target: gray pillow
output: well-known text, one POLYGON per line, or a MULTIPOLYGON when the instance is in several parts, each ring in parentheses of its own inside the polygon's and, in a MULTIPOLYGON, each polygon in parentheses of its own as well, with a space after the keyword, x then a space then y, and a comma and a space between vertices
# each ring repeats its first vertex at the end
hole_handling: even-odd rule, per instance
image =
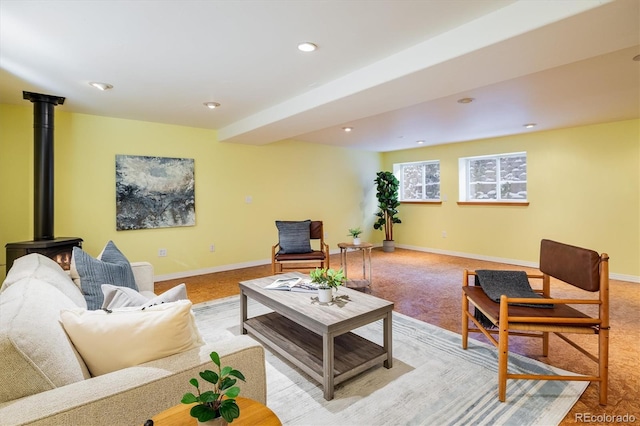
POLYGON ((279 253, 284 254, 311 253, 312 251, 310 243, 310 220, 303 221, 277 221, 275 222, 279 232, 279 242, 280 248, 279 253))
POLYGON ((101 286, 104 297, 102 308, 110 310, 126 307, 141 307, 143 308, 159 304, 173 302, 180 300, 187 300, 186 285, 182 283, 153 298, 149 298, 130 288, 105 284, 101 286))
POLYGON ((103 301, 102 284, 113 284, 138 290, 130 263, 115 245, 112 241, 109 241, 100 256, 100 259, 96 259, 78 247, 73 247, 73 256, 76 268, 80 277, 80 284, 87 303, 87 309, 92 310, 96 310, 101 308, 103 301))

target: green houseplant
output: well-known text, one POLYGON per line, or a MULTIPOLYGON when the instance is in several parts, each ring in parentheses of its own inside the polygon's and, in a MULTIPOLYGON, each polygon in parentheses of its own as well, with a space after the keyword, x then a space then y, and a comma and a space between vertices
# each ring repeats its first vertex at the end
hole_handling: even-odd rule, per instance
POLYGON ((234 398, 238 396, 240 389, 235 386, 237 379, 244 381, 246 380, 241 372, 230 367, 221 368, 220 359, 218 353, 214 351, 210 355, 212 361, 217 367, 217 372, 206 370, 199 373, 200 377, 207 382, 214 384, 214 391, 206 391, 201 393, 198 380, 193 378, 188 382, 196 388, 197 396, 189 392, 184 395, 181 402, 186 404, 199 403, 191 408, 190 415, 195 418, 200 422, 204 422, 221 417, 229 423, 240 416, 240 410, 234 398))
POLYGON ((355 227, 357 228, 349 228, 348 230, 349 234, 348 235, 352 236, 353 240, 353 244, 356 245, 360 244, 360 240, 359 236, 363 232, 360 227, 355 227))
POLYGON ((377 219, 373 226, 377 230, 384 230, 385 234, 385 239, 383 242, 383 250, 386 252, 394 252, 393 226, 402 222, 397 216, 398 212, 397 208, 400 204, 398 198, 399 181, 390 171, 381 171, 377 173, 375 181, 376 185, 376 195, 378 202, 379 211, 376 213, 377 219))
POLYGON ((317 268, 309 273, 312 281, 312 282, 318 284, 319 289, 318 292, 318 300, 322 303, 327 303, 332 301, 332 293, 333 289, 336 289, 346 281, 345 275, 342 269, 336 271, 336 270, 324 268, 317 268))
POLYGON ((347 234, 353 237, 353 238, 357 238, 363 231, 358 227, 356 228, 349 228, 348 230, 349 234, 347 234))

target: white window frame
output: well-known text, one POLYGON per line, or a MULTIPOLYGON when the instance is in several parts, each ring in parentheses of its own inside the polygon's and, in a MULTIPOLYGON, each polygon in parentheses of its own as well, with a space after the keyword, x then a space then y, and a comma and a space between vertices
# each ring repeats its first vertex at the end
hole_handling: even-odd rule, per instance
POLYGON ((423 186, 427 186, 422 182, 423 189, 422 194, 424 198, 416 199, 405 199, 403 196, 404 192, 403 169, 406 166, 427 165, 438 164, 438 171, 440 171, 440 160, 424 160, 426 161, 421 161, 401 163, 395 163, 393 166, 393 171, 400 184, 398 193, 400 202, 441 202, 441 181, 437 181, 439 198, 426 198, 427 192, 423 186))
POLYGON ((527 152, 515 152, 511 153, 505 153, 489 155, 468 157, 463 157, 459 158, 459 202, 498 203, 528 203, 528 189, 526 190, 527 194, 526 198, 502 198, 501 187, 503 183, 525 183, 527 186, 527 180, 509 181, 500 179, 500 159, 507 157, 523 157, 527 158, 527 152), (479 199, 470 197, 470 184, 471 186, 470 165, 471 161, 476 160, 492 160, 496 160, 496 177, 495 181, 496 191, 496 199, 479 199))

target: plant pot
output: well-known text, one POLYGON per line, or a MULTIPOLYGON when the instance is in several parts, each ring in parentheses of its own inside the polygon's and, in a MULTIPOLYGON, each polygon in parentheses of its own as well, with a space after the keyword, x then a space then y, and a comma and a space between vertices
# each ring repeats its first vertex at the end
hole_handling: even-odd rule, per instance
POLYGON ((395 244, 394 240, 383 240, 383 251, 386 252, 394 252, 395 248, 395 244))
POLYGON ((353 240, 353 245, 360 245, 361 241, 362 240, 358 237, 354 237, 353 240))
POLYGON ((216 418, 203 422, 197 421, 198 426, 227 426, 228 424, 226 420, 222 417, 216 417, 216 418))
POLYGON ((318 299, 320 303, 327 303, 331 302, 333 298, 332 294, 332 290, 331 288, 325 289, 321 288, 319 289, 318 290, 318 299))

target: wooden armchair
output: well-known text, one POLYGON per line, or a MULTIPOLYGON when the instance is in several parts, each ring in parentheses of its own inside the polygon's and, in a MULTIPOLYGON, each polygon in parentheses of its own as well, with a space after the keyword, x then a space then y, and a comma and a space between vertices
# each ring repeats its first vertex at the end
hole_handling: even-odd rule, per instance
POLYGON ((324 268, 329 268, 330 257, 329 256, 329 246, 324 241, 323 221, 275 221, 279 231, 279 242, 273 246, 271 255, 272 261, 272 274, 279 274, 287 272, 288 270, 313 269, 317 267, 324 268))
POLYGON ((498 349, 498 397, 503 403, 506 398, 506 379, 591 381, 599 383, 599 401, 602 406, 607 404, 608 377, 609 301, 609 286, 608 255, 548 240, 542 240, 540 251, 540 275, 529 275, 530 279, 542 279, 542 290, 535 291, 544 298, 515 298, 502 294, 498 303, 488 297, 480 286, 469 286, 469 278, 477 273, 465 270, 463 276, 462 309, 462 347, 467 350, 468 332, 482 332, 498 349), (598 363, 597 375, 558 375, 510 374, 508 368, 509 336, 541 337, 543 355, 548 356, 549 332, 554 333, 592 360, 598 363), (598 298, 572 299, 552 299, 550 295, 551 276, 588 292, 598 293, 598 298), (598 356, 593 355, 563 334, 572 333, 598 335, 598 356), (483 326, 469 309, 470 305, 479 310, 498 330, 483 326), (590 316, 569 305, 582 306, 591 305, 597 307, 597 315, 590 316), (518 304, 554 304, 550 309, 513 305, 518 304))

